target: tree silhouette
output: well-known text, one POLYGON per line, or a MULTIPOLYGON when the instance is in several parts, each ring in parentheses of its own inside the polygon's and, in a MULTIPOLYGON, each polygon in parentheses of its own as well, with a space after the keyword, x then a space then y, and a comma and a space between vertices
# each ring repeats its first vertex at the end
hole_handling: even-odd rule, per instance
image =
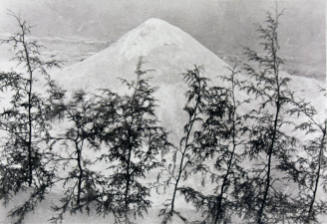
POLYGON ((300 195, 297 204, 299 205, 297 217, 300 222, 307 223, 319 223, 317 219, 319 215, 326 214, 327 204, 326 200, 320 199, 319 201, 317 196, 319 188, 321 188, 326 192, 325 182, 327 178, 325 173, 326 167, 326 138, 327 120, 321 121, 315 108, 309 103, 302 100, 298 102, 294 101, 295 107, 289 110, 290 114, 296 114, 305 118, 304 122, 297 123, 295 130, 305 131, 305 135, 309 137, 309 141, 303 143, 303 152, 297 156, 297 162, 296 160, 297 169, 294 173, 294 178, 298 180, 300 195))
POLYGON ((199 67, 194 66, 196 67, 192 70, 187 71, 184 75, 184 79, 187 84, 189 89, 186 93, 186 103, 184 110, 188 116, 188 120, 184 127, 184 136, 181 138, 179 146, 175 151, 173 157, 173 165, 172 163, 169 170, 168 170, 170 177, 167 182, 167 184, 173 183, 173 191, 172 196, 165 205, 165 207, 161 210, 159 215, 164 217, 162 223, 166 223, 170 221, 174 214, 176 215, 184 221, 187 219, 175 209, 175 204, 177 193, 181 191, 182 188, 180 187, 181 181, 186 180, 191 172, 190 171, 194 165, 195 159, 193 152, 195 145, 194 139, 194 134, 196 129, 196 125, 202 122, 201 114, 205 105, 205 101, 207 93, 207 78, 200 76, 200 71, 199 67))
POLYGON ((251 80, 244 88, 250 94, 254 95, 258 102, 257 108, 247 114, 247 119, 251 121, 249 139, 249 150, 248 155, 254 166, 249 172, 251 177, 249 181, 244 185, 248 190, 243 196, 241 203, 247 205, 246 219, 259 224, 266 223, 275 223, 293 219, 294 212, 296 214, 295 198, 297 197, 296 192, 285 192, 283 186, 287 185, 291 187, 296 185, 292 172, 296 169, 294 162, 294 156, 297 146, 296 138, 286 130, 292 127, 291 118, 287 112, 292 107, 293 95, 288 86, 289 78, 280 74, 280 66, 284 62, 279 56, 279 50, 278 33, 279 19, 282 14, 277 12, 277 7, 275 16, 267 12, 266 26, 259 26, 258 31, 262 40, 260 43, 263 47, 263 54, 259 54, 251 49, 246 48, 246 54, 252 64, 246 64, 244 67, 251 80))
POLYGON ((46 70, 59 64, 57 60, 43 60, 40 52, 41 46, 35 41, 28 38, 30 31, 30 26, 22 18, 12 13, 10 14, 17 21, 19 31, 1 42, 12 46, 15 54, 13 60, 17 62, 18 66, 22 71, 1 72, 0 77, 1 83, 0 90, 9 99, 0 115, 1 122, 2 142, 1 146, 0 183, 1 186, 0 197, 6 204, 14 194, 29 189, 32 191, 28 200, 14 209, 8 214, 13 217, 17 217, 16 223, 21 223, 27 212, 32 211, 39 201, 43 200, 45 194, 52 185, 53 172, 46 166, 48 159, 44 155, 47 150, 47 143, 49 139, 49 133, 51 126, 48 116, 52 108, 48 103, 48 98, 52 97, 52 100, 56 100, 56 96, 50 96, 56 92, 56 87, 46 70), (42 80, 46 85, 46 89, 44 92, 35 90, 35 84, 42 80))
POLYGON ((185 197, 187 201, 191 201, 198 210, 202 212, 205 218, 201 223, 218 223, 231 222, 231 215, 242 209, 236 196, 238 194, 239 186, 246 175, 241 166, 243 160, 244 150, 243 146, 245 139, 242 137, 247 129, 244 126, 245 122, 243 116, 239 114, 239 108, 242 104, 247 102, 247 100, 241 101, 237 99, 236 94, 243 82, 237 76, 239 73, 235 64, 230 70, 230 75, 220 77, 223 84, 222 86, 215 86, 208 88, 208 93, 204 96, 206 97, 205 104, 203 111, 204 118, 200 129, 195 132, 195 145, 193 152, 197 161, 194 166, 193 172, 196 173, 200 172, 204 174, 202 182, 204 187, 208 176, 211 181, 210 184, 214 185, 214 190, 208 194, 190 187, 181 187, 180 190, 185 197))
POLYGON ((114 208, 114 212, 118 220, 125 223, 130 223, 129 215, 133 214, 134 217, 143 215, 151 205, 151 201, 146 198, 150 196, 150 187, 141 182, 150 171, 162 166, 161 158, 167 151, 170 145, 167 139, 167 134, 163 128, 159 125, 155 112, 155 100, 153 96, 155 89, 150 86, 148 79, 144 78, 147 71, 141 70, 142 61, 140 59, 135 72, 137 76, 136 81, 122 80, 132 94, 119 96, 119 100, 116 100, 115 111, 102 109, 107 105, 111 105, 112 101, 108 101, 106 97, 98 106, 99 110, 103 110, 100 114, 102 122, 97 125, 97 130, 103 130, 97 137, 100 141, 105 144, 106 151, 98 158, 110 164, 107 168, 110 172, 108 179, 108 191, 112 192, 112 197, 107 197, 103 199, 103 203, 114 208))
POLYGON ((62 222, 64 213, 68 212, 72 214, 85 211, 89 213, 92 206, 101 206, 99 199, 102 193, 101 188, 106 182, 106 178, 91 167, 96 163, 96 159, 91 156, 101 147, 95 142, 95 137, 98 133, 94 131, 95 122, 97 121, 96 99, 82 91, 76 91, 73 95, 71 100, 67 103, 62 102, 56 105, 56 110, 54 116, 61 116, 64 122, 68 124, 63 133, 57 134, 57 136, 52 138, 52 154, 51 159, 57 169, 55 180, 56 184, 62 184, 64 191, 64 197, 60 199, 60 205, 53 206, 53 209, 57 214, 50 219, 52 223, 62 222))

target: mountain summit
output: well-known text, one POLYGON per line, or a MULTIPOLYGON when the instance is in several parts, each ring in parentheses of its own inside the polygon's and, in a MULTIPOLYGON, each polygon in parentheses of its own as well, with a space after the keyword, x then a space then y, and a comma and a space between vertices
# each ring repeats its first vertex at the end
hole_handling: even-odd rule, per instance
POLYGON ((158 83, 174 83, 182 81, 181 74, 195 65, 204 66, 206 75, 214 79, 218 74, 217 72, 226 72, 227 64, 220 59, 213 53, 197 41, 191 36, 180 29, 160 19, 151 18, 122 36, 121 38, 107 48, 81 62, 78 63, 64 70, 59 80, 65 86, 69 89, 74 88, 81 88, 85 89, 96 88, 113 87, 117 88, 119 84, 118 78, 125 78, 132 79, 135 77, 134 72, 139 58, 142 57, 144 62, 143 69, 155 70, 150 74, 153 78, 153 82, 158 83))
POLYGON ((144 56, 148 55, 154 50, 158 48, 165 47, 172 47, 172 46, 180 48, 187 47, 186 44, 190 47, 190 46, 197 45, 196 41, 187 34, 178 28, 162 20, 156 18, 152 18, 147 20, 139 26, 126 34, 117 42, 120 50, 120 56, 125 57, 125 59, 130 59, 134 57, 144 56))

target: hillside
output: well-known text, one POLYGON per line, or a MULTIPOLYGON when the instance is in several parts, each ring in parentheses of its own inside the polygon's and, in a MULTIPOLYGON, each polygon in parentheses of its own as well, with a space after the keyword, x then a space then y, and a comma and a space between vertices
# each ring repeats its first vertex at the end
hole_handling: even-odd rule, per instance
MULTIPOLYGON (((108 88, 118 92, 122 86, 120 78, 132 80, 136 77, 134 73, 138 61, 142 56, 143 66, 143 70, 149 70, 148 77, 152 78, 151 83, 158 88, 156 95, 158 102, 158 117, 174 136, 182 130, 184 98, 185 87, 182 74, 196 65, 202 67, 203 71, 203 75, 210 79, 213 83, 221 82, 218 77, 224 75, 229 74, 228 67, 229 65, 205 47, 191 36, 180 29, 160 19, 152 18, 133 29, 124 35, 117 41, 105 49, 83 61, 66 68, 55 76, 57 81, 69 91, 79 89, 91 91, 100 88, 108 88)), ((283 75, 291 77, 292 81, 290 85, 300 98, 305 98, 316 106, 319 112, 323 113, 325 108, 321 102, 323 99, 318 87, 322 85, 318 80, 303 77, 291 76, 284 71, 283 75)))

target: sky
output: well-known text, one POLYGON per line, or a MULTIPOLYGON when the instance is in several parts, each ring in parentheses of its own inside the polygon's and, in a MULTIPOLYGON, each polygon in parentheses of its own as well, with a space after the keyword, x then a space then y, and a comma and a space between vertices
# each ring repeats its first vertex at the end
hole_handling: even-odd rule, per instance
MULTIPOLYGON (((33 26, 33 34, 37 36, 46 36, 73 37, 105 41, 115 41, 123 34, 149 18, 154 17, 160 18, 181 28, 192 35, 204 45, 216 53, 221 52, 231 54, 239 53, 243 46, 254 47, 258 45, 256 29, 256 24, 264 21, 265 11, 273 9, 274 1, 270 0, 0 0, 0 34, 13 32, 16 28, 12 19, 7 14, 9 9, 21 15, 33 26)), ((281 46, 285 56, 301 58, 301 60, 311 60, 323 67, 325 63, 325 0, 279 0, 278 7, 285 10, 284 15, 281 19, 280 32, 281 46)))

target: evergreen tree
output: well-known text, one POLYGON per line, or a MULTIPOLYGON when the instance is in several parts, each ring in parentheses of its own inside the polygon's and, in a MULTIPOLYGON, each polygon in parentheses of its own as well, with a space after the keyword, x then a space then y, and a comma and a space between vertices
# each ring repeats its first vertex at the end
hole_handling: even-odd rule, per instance
POLYGON ((52 223, 62 222, 64 213, 68 212, 72 214, 85 211, 89 213, 92 206, 101 206, 99 199, 102 196, 101 187, 106 184, 106 177, 96 170, 91 168, 96 162, 96 158, 91 157, 100 147, 95 140, 95 135, 100 134, 94 131, 94 124, 97 120, 96 99, 82 91, 78 91, 73 94, 72 99, 66 104, 62 102, 56 105, 56 110, 54 116, 61 116, 64 122, 68 124, 68 127, 64 129, 64 133, 59 134, 52 138, 52 161, 57 169, 55 180, 56 184, 62 184, 64 197, 60 199, 60 205, 53 206, 53 209, 57 214, 51 218, 52 223))
POLYGON ((205 100, 208 93, 207 86, 207 78, 200 76, 200 68, 196 67, 184 74, 184 79, 187 84, 189 89, 186 93, 186 103, 184 110, 188 116, 187 122, 184 126, 184 136, 181 138, 179 146, 174 152, 173 157, 173 164, 170 164, 170 169, 168 170, 170 178, 166 182, 173 185, 173 189, 172 196, 165 205, 165 207, 161 210, 159 215, 164 217, 162 223, 168 223, 175 214, 184 221, 188 220, 180 213, 176 210, 175 205, 177 194, 182 189, 180 186, 183 180, 185 181, 188 177, 194 165, 195 159, 193 151, 196 146, 194 135, 198 125, 202 122, 202 113, 205 106, 205 100))
MULTIPOLYGON (((16 20, 19 28, 18 32, 2 42, 8 44, 12 45, 15 53, 13 60, 17 62, 18 66, 23 71, 19 72, 13 71, 0 73, 1 86, 0 91, 7 96, 8 102, 3 102, 4 108, 0 115, 0 124, 2 139, 1 150, 0 173, 0 182, 1 188, 0 195, 0 199, 4 199, 5 204, 15 195, 19 192, 30 189, 30 194, 28 199, 22 204, 17 206, 10 211, 9 215, 17 218, 14 223, 21 223, 27 213, 33 210, 44 197, 53 183, 53 173, 51 168, 47 167, 48 159, 45 155, 47 151, 47 145, 49 138, 49 133, 51 126, 48 116, 52 108, 47 102, 50 95, 55 93, 56 85, 50 78, 46 70, 59 64, 56 60, 51 60, 47 61, 43 59, 40 52, 41 46, 35 41, 28 38, 30 31, 30 27, 21 17, 11 14, 16 20), (46 85, 46 91, 37 91, 35 87, 36 83, 43 80, 46 85)), ((57 96, 52 95, 52 100, 56 100, 57 96)))
POLYGON ((324 189, 325 193, 327 189, 325 185, 327 178, 325 173, 326 169, 326 136, 327 122, 326 118, 323 122, 319 121, 319 117, 317 111, 311 104, 303 100, 294 103, 295 107, 290 110, 290 114, 296 114, 305 118, 305 120, 299 124, 296 125, 295 130, 305 131, 305 135, 311 139, 303 143, 303 152, 297 156, 297 160, 296 162, 297 168, 294 172, 294 178, 298 180, 300 196, 297 203, 298 205, 298 220, 303 223, 319 223, 317 218, 320 215, 326 214, 327 208, 327 201, 322 198, 319 200, 317 195, 319 188, 324 189))
POLYGON ((111 193, 111 197, 106 197, 102 199, 102 203, 112 208, 117 218, 117 222, 130 223, 130 213, 133 217, 142 216, 146 212, 151 205, 151 201, 147 199, 150 195, 150 187, 141 181, 151 171, 163 165, 159 155, 163 156, 167 151, 170 145, 167 139, 167 134, 164 129, 160 126, 157 118, 155 114, 155 100, 153 96, 155 89, 150 86, 148 79, 143 78, 147 71, 141 70, 142 61, 140 60, 137 67, 136 72, 137 77, 136 81, 130 82, 124 79, 123 82, 131 92, 131 94, 120 96, 115 105, 115 111, 101 109, 112 103, 104 98, 103 103, 99 103, 99 110, 103 110, 100 114, 103 122, 97 124, 96 128, 103 131, 96 137, 105 144, 106 150, 99 158, 110 164, 107 168, 110 172, 108 179, 107 191, 111 193))
POLYGON ((240 203, 247 206, 245 218, 252 222, 260 224, 267 223, 275 223, 293 220, 296 209, 295 199, 299 196, 294 192, 285 192, 284 186, 295 187, 296 181, 293 177, 293 172, 296 168, 294 162, 294 156, 296 152, 297 144, 295 137, 289 134, 288 130, 292 127, 291 118, 287 112, 292 106, 293 95, 288 86, 289 78, 280 74, 280 67, 283 61, 279 56, 279 48, 278 35, 279 19, 282 14, 276 11, 274 16, 267 12, 266 26, 259 26, 258 30, 261 40, 260 44, 263 46, 263 54, 259 54, 251 49, 246 48, 246 53, 251 63, 245 65, 245 71, 250 77, 251 81, 244 87, 248 93, 254 95, 258 102, 257 107, 247 114, 247 118, 250 122, 250 130, 248 146, 249 147, 248 156, 254 167, 248 171, 251 180, 243 184, 244 191, 240 203))
MULTIPOLYGON (((194 171, 204 173, 204 178, 209 175, 214 188, 214 190, 208 194, 196 190, 189 187, 181 188, 181 192, 185 195, 187 201, 191 201, 198 210, 202 211, 205 218, 202 223, 211 223, 215 224, 220 223, 231 222, 232 215, 241 210, 237 197, 239 186, 244 179, 245 174, 240 164, 243 160, 244 148, 242 148, 244 144, 244 140, 243 136, 246 130, 244 126, 245 122, 243 116, 239 114, 239 107, 248 101, 239 101, 236 96, 236 90, 237 92, 244 81, 239 81, 237 67, 236 65, 231 68, 231 73, 227 76, 220 77, 227 87, 221 86, 215 86, 210 88, 207 95, 206 105, 203 111, 205 118, 201 127, 196 133, 196 146, 193 151, 197 158, 198 162, 194 171), (214 162, 214 166, 206 165, 211 163, 212 159, 214 162)), ((203 179, 203 186, 205 183, 205 179, 203 179)))

